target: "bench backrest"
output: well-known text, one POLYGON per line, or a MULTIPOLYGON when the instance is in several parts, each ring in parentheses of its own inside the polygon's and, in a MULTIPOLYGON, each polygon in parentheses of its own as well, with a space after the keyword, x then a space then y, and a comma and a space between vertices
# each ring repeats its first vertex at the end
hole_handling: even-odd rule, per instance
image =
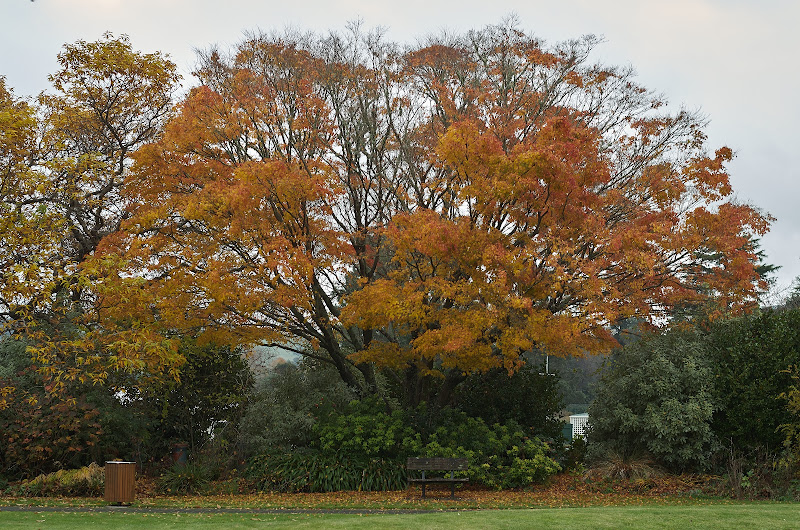
POLYGON ((455 470, 464 470, 468 469, 468 462, 466 458, 451 458, 436 457, 432 458, 408 458, 406 466, 407 470, 428 470, 432 471, 455 470))

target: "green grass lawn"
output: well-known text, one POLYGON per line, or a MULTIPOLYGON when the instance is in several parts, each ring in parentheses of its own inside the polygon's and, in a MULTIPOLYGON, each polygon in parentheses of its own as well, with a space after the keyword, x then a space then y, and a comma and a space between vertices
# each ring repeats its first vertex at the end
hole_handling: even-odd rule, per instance
POLYGON ((0 528, 56 528, 63 529, 104 528, 259 528, 267 526, 278 528, 351 528, 355 529, 396 528, 434 529, 475 528, 487 529, 502 528, 551 528, 564 529, 631 528, 662 528, 773 529, 800 529, 800 504, 760 503, 734 505, 660 506, 568 508, 554 509, 464 511, 412 514, 276 514, 254 513, 148 513, 127 512, 124 508, 114 512, 67 513, 63 512, 12 512, 0 510, 0 528))

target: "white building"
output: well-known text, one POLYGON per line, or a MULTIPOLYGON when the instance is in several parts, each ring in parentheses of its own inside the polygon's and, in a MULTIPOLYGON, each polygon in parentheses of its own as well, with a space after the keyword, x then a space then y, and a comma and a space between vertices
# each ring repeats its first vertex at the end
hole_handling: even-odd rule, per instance
POLYGON ((579 437, 583 438, 585 437, 588 424, 588 420, 589 416, 588 413, 583 413, 579 414, 569 415, 569 421, 572 426, 572 433, 573 439, 579 437))

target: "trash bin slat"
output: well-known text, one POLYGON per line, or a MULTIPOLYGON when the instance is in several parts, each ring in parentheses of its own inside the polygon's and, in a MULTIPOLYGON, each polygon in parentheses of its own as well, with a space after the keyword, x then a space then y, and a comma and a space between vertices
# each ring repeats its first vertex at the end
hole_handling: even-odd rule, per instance
POLYGON ((129 504, 133 502, 135 498, 135 462, 106 462, 105 469, 105 500, 110 503, 123 504, 129 504))

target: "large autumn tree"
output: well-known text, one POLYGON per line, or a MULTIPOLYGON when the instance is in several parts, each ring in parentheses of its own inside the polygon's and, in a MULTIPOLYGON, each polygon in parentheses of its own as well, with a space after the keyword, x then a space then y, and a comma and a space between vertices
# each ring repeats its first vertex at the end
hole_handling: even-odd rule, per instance
POLYGON ((513 372, 521 363, 521 353, 535 349, 560 356, 605 350, 614 343, 609 327, 628 317, 662 323, 677 304, 714 299, 721 311, 738 311, 751 304, 760 281, 750 238, 767 231, 769 221, 750 206, 734 203, 725 164, 733 155, 727 147, 708 153, 701 117, 688 111, 667 111, 664 100, 636 84, 632 71, 593 64, 588 59, 598 40, 589 37, 548 47, 510 24, 429 40, 416 48, 402 49, 373 33, 319 36, 252 36, 227 54, 215 49, 201 56, 197 86, 185 97, 162 137, 137 151, 133 177, 123 188, 131 216, 120 232, 106 238, 95 270, 107 273, 97 285, 98 317, 116 321, 127 319, 168 330, 187 330, 249 342, 279 343, 334 364, 345 382, 368 393, 376 389, 375 368, 402 385, 411 403, 437 396, 443 402, 467 373, 501 367, 513 372))
MULTIPOLYGON (((87 378, 103 379, 108 370, 125 366, 113 347, 100 349, 94 335, 110 331, 108 322, 99 329, 91 311, 96 299, 92 288, 92 270, 80 268, 94 252, 103 237, 118 230, 127 210, 128 199, 119 193, 132 165, 131 154, 142 145, 155 140, 172 108, 179 80, 175 65, 160 53, 147 54, 133 50, 128 38, 107 34, 95 42, 80 41, 66 45, 58 56, 59 70, 49 77, 53 89, 30 102, 15 97, 0 78, 0 223, 0 325, 5 324, 15 333, 27 336, 40 366, 58 379, 87 378)), ((161 357, 151 360, 154 366, 169 364, 161 357)), ((138 360, 146 359, 138 348, 138 360)))

